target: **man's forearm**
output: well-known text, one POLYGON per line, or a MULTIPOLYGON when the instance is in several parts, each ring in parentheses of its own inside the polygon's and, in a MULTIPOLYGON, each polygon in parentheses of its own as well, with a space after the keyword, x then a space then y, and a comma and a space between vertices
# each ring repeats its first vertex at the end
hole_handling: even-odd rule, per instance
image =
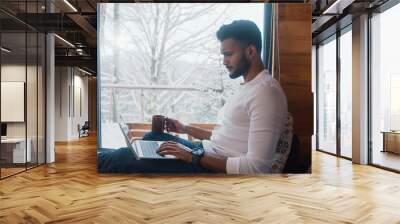
POLYGON ((212 132, 204 129, 199 128, 192 126, 189 125, 185 126, 185 133, 194 137, 201 140, 207 139, 208 140, 210 139, 212 132))
POLYGON ((205 152, 200 162, 201 166, 217 171, 217 172, 226 173, 226 169, 227 157, 221 156, 213 153, 205 152))

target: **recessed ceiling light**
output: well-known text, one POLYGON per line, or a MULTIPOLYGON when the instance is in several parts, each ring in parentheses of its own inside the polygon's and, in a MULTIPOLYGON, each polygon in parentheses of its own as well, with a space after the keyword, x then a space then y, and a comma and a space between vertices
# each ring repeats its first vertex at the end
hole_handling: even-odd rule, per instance
POLYGON ((1 47, 1 51, 3 51, 7 53, 10 53, 12 51, 4 47, 1 47))
POLYGON ((69 0, 64 0, 64 1, 73 11, 78 12, 78 10, 69 2, 67 1, 69 0))
POLYGON ((78 71, 79 70, 84 73, 90 76, 93 75, 87 71, 82 69, 78 67, 78 71))
POLYGON ((331 4, 327 9, 326 8, 322 14, 342 14, 344 9, 353 3, 356 0, 337 0, 331 4))
POLYGON ((70 42, 60 36, 56 34, 53 35, 65 43, 73 48, 75 48, 75 45, 74 45, 70 42))

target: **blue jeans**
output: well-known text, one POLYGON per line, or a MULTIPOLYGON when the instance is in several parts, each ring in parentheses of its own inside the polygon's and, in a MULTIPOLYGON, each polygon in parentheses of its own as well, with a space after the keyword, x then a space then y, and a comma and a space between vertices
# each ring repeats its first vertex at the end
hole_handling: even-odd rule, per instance
MULTIPOLYGON (((158 159, 146 159, 136 160, 133 153, 128 147, 117 149, 107 149, 99 148, 97 156, 98 173, 216 173, 213 171, 202 167, 189 164, 180 160, 158 159)), ((143 140, 173 141, 184 145, 189 148, 194 149, 198 147, 202 147, 201 143, 192 142, 166 133, 162 134, 156 134, 149 132, 144 135, 143 140)))

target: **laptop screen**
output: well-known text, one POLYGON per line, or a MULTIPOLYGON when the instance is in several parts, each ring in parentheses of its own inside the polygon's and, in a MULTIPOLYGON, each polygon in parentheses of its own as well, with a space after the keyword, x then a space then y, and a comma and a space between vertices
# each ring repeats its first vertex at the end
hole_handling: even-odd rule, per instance
POLYGON ((121 128, 124 134, 127 135, 129 131, 129 130, 126 124, 120 124, 121 126, 121 128))
POLYGON ((129 126, 125 123, 124 117, 123 119, 122 115, 119 115, 119 124, 121 128, 122 131, 126 137, 126 140, 130 142, 130 144, 133 140, 133 135, 130 131, 130 130, 129 126))
POLYGON ((124 123, 120 123, 120 126, 122 131, 125 136, 126 140, 130 143, 132 143, 133 139, 133 137, 132 133, 130 133, 128 125, 124 123))
POLYGON ((129 128, 127 124, 123 123, 119 123, 119 125, 126 141, 127 146, 133 151, 133 155, 134 154, 136 159, 140 159, 139 158, 137 154, 136 150, 133 145, 133 135, 129 132, 129 128))

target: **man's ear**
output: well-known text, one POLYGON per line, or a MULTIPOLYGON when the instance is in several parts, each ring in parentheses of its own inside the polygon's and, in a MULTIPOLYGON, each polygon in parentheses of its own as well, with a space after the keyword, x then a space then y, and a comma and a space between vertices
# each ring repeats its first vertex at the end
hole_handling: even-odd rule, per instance
POLYGON ((250 46, 247 46, 243 48, 243 53, 246 58, 246 59, 250 59, 251 58, 250 53, 250 46))
POLYGON ((249 45, 246 50, 246 53, 248 57, 248 59, 254 58, 256 54, 257 50, 256 49, 253 45, 249 45))

